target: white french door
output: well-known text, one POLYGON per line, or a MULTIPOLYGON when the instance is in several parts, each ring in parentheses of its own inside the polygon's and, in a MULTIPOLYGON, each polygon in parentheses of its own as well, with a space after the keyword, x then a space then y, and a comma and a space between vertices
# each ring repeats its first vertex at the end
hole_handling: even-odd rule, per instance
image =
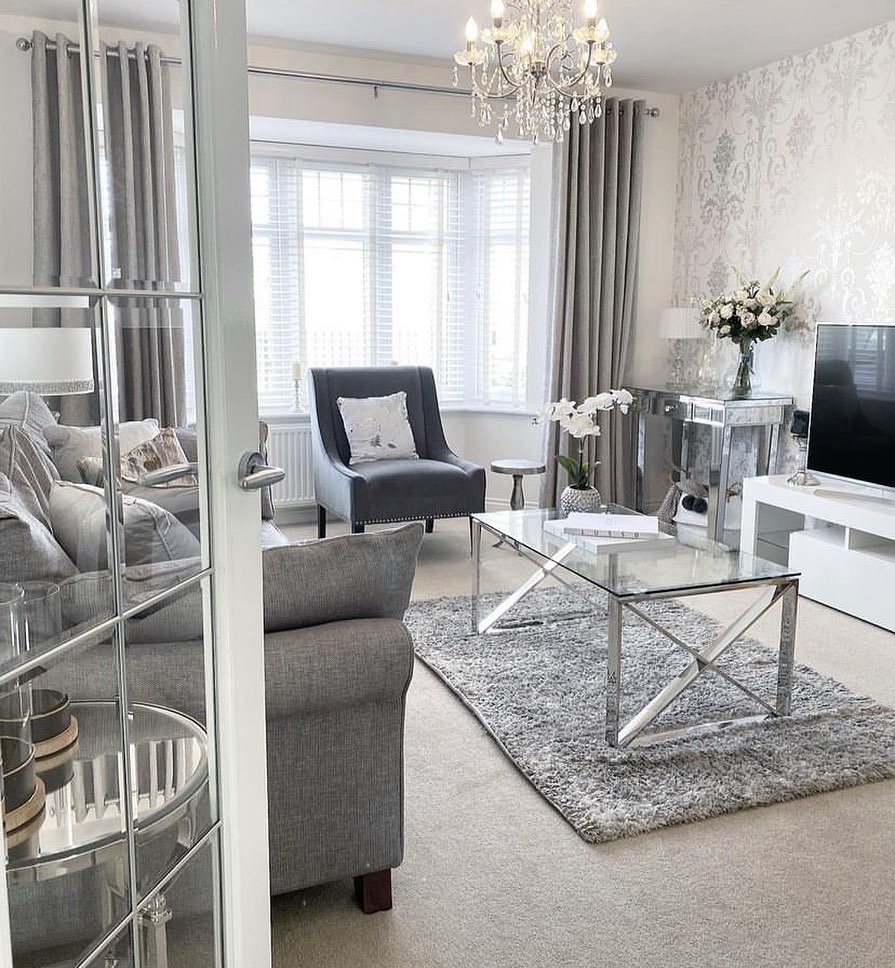
POLYGON ((236 471, 242 454, 259 448, 249 198, 249 157, 244 6, 227 0, 34 0, 28 4, 0 0, 0 222, 5 226, 0 246, 0 762, 3 768, 5 876, 0 877, 0 966, 72 968, 206 968, 270 965, 269 899, 259 494, 241 487, 236 471))

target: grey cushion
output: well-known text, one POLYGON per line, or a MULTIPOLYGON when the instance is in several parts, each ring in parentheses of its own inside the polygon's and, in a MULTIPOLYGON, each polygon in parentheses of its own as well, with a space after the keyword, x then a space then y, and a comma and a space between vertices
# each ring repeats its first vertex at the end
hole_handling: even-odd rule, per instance
POLYGON ((402 618, 408 604, 423 527, 415 523, 398 529, 363 535, 347 535, 304 544, 268 549, 263 556, 265 632, 278 631, 355 618, 402 618))
POLYGON ((19 498, 29 510, 45 527, 49 528, 49 497, 52 486, 57 477, 54 466, 44 451, 40 449, 35 439, 16 425, 0 426, 0 472, 6 476, 19 498))
MULTIPOLYGON (((44 429, 44 435, 52 450, 53 459, 62 480, 78 482, 82 479, 76 464, 79 457, 103 457, 103 428, 99 426, 85 427, 75 427, 55 424, 44 429)), ((157 420, 150 418, 140 421, 122 422, 119 426, 119 454, 125 454, 158 434, 160 428, 157 420)))
POLYGON ((135 484, 121 480, 121 490, 129 496, 142 499, 163 508, 175 517, 183 524, 198 538, 200 534, 200 507, 198 486, 182 487, 178 488, 150 487, 135 484))
POLYGON ((56 426, 56 419, 44 400, 39 394, 28 391, 17 391, 0 402, 0 424, 17 426, 30 436, 38 446, 50 457, 51 451, 45 436, 45 430, 56 426))
POLYGON ((51 533, 26 507, 6 476, 0 472, 0 581, 9 582, 36 580, 61 581, 73 575, 76 569, 73 563, 51 533))
MULTIPOLYGON (((107 511, 105 493, 100 489, 64 481, 55 483, 50 496, 50 514, 53 532, 62 546, 82 571, 105 570, 108 566, 107 531, 106 518, 107 511)), ((198 539, 169 512, 150 502, 126 495, 121 498, 125 540, 125 564, 131 566, 198 557, 202 553, 198 539)))
MULTIPOLYGON (((194 584, 127 622, 127 640, 129 644, 150 643, 178 643, 203 638, 202 592, 198 584, 194 584)), ((112 612, 111 574, 107 571, 97 571, 76 575, 61 585, 61 603, 66 628, 94 621, 112 612)), ((130 607, 138 605, 164 590, 193 576, 202 565, 198 558, 151 565, 142 565, 126 568, 122 574, 122 589, 125 600, 130 607)))

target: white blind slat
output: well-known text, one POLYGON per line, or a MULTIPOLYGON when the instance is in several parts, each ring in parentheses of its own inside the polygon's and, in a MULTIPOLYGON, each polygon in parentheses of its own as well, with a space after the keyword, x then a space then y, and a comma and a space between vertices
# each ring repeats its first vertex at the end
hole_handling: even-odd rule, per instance
POLYGON ((299 360, 304 366, 413 364, 433 367, 442 403, 484 402, 524 404, 528 315, 528 171, 524 168, 464 171, 300 159, 255 149, 252 155, 251 182, 260 404, 262 412, 292 409, 295 397, 291 363, 299 360))

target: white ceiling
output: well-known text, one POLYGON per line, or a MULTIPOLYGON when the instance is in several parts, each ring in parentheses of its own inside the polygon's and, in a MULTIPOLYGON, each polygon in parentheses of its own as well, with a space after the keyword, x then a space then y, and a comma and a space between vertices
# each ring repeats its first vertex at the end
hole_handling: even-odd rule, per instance
MULTIPOLYGON (((626 87, 674 93, 688 90, 829 42, 895 18, 895 0, 598 0, 601 13, 607 17, 620 56, 614 70, 616 84, 626 87)), ((407 56, 447 59, 462 45, 464 23, 471 13, 481 25, 487 23, 490 0, 247 0, 249 32, 256 37, 396 53, 407 56)), ((103 23, 155 30, 177 20, 178 0, 100 0, 98 7, 103 23)), ((4 12, 71 19, 76 0, 3 0, 4 12)))
MULTIPOLYGON (((607 17, 619 58, 613 72, 616 85, 672 93, 686 91, 895 19, 895 0, 598 0, 601 13, 607 17)), ((489 0, 306 0, 246 0, 250 31, 254 35, 447 59, 462 44, 465 21, 472 14, 480 25, 488 23, 489 0)))

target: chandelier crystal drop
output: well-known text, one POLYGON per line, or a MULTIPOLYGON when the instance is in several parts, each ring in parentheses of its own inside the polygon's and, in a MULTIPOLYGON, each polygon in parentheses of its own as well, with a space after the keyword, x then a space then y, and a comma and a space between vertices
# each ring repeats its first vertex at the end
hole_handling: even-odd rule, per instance
MULTIPOLYGON (((602 116, 604 89, 612 86, 611 66, 618 55, 609 40, 610 33, 605 19, 597 16, 597 0, 583 0, 583 25, 575 27, 573 0, 491 0, 491 26, 480 33, 472 16, 466 24, 466 47, 453 55, 456 65, 470 69, 472 113, 482 127, 497 121, 497 142, 502 143, 512 118, 521 137, 537 141, 562 141, 572 123, 587 124, 602 116), (504 102, 494 110, 492 101, 504 102)), ((458 66, 454 66, 454 86, 460 84, 458 66)))

